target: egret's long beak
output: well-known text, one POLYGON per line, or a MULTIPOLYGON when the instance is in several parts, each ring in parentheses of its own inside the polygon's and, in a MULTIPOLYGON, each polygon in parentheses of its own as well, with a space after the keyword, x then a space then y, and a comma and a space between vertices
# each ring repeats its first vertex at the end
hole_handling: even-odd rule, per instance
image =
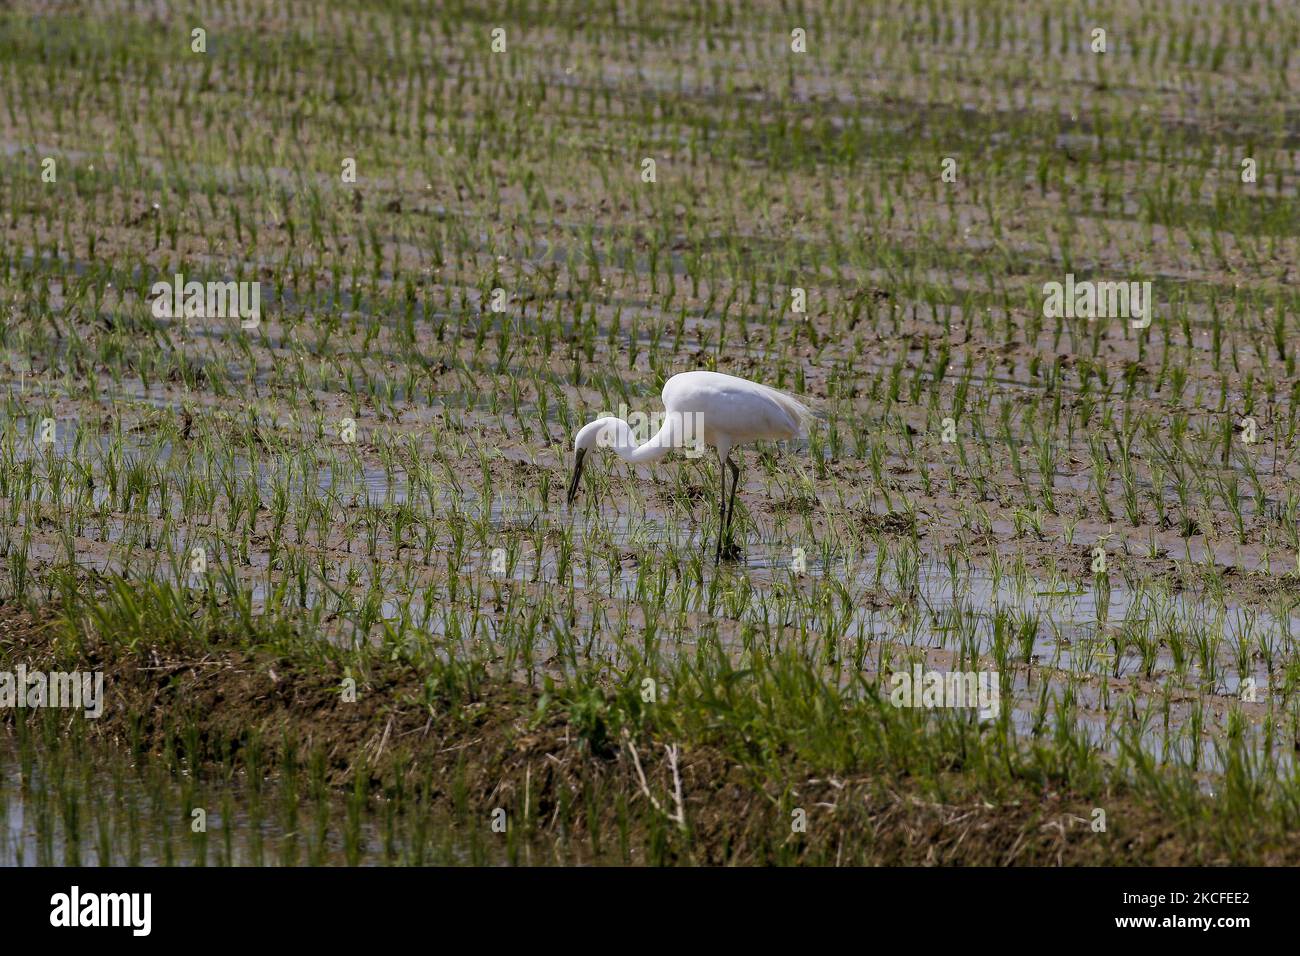
POLYGON ((568 490, 567 503, 571 506, 576 497, 578 489, 583 466, 584 457, 586 453, 587 449, 581 448, 576 451, 575 464, 572 479, 568 490))

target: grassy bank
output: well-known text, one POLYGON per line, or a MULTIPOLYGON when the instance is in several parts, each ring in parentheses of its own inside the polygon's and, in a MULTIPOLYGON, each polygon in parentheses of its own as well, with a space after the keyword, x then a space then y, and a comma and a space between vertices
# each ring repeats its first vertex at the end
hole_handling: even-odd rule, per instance
POLYGON ((91 670, 106 674, 106 712, 95 721, 52 710, 4 712, 10 732, 45 732, 53 744, 69 730, 194 777, 266 778, 306 794, 321 786, 357 799, 367 812, 394 800, 408 813, 435 813, 516 859, 521 845, 553 842, 574 859, 655 862, 984 864, 1286 862, 1300 859, 1293 801, 1248 779, 1248 768, 1232 762, 1220 790, 1208 797, 1192 772, 1155 771, 1148 759, 1102 761, 1082 738, 1018 743, 1006 719, 982 722, 970 712, 897 709, 874 681, 851 680, 821 656, 792 649, 749 657, 741 667, 705 646, 691 660, 655 661, 623 673, 574 658, 531 684, 503 665, 503 654, 423 654, 388 646, 344 650, 297 628, 292 615, 256 617, 233 629, 227 610, 166 586, 116 583, 89 602, 74 588, 59 605, 29 611, 7 603, 0 614, 0 669, 91 670))

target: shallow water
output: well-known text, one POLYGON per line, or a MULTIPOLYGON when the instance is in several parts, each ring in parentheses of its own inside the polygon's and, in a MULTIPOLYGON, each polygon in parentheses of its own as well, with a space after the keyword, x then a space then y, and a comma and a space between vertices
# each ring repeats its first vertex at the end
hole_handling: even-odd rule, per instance
MULTIPOLYGON (((824 635, 846 648, 866 642, 872 660, 883 654, 894 663, 935 652, 990 657, 1000 636, 998 629, 1027 622, 1034 632, 1027 644, 1016 635, 1002 693, 1015 709, 1016 727, 1028 734, 1044 732, 1041 716, 1034 713, 1044 680, 1055 695, 1067 684, 1077 699, 1078 719, 1100 750, 1117 750, 1112 699, 1133 698, 1141 710, 1163 705, 1184 719, 1192 697, 1210 704, 1214 725, 1237 699, 1243 678, 1254 678, 1262 701, 1269 701, 1271 674, 1259 648, 1267 644, 1278 661, 1291 659, 1300 617, 1241 604, 1123 583, 1116 573, 1107 592, 1097 592, 1091 579, 1018 575, 1004 553, 999 574, 967 561, 951 568, 932 544, 914 551, 904 537, 877 539, 858 554, 837 557, 810 546, 802 576, 791 574, 792 549, 769 529, 749 528, 745 561, 703 574, 729 593, 742 592, 737 604, 726 601, 725 619, 788 632, 788 627, 824 635), (840 616, 796 598, 798 591, 837 581, 848 604, 840 616), (1176 662, 1168 641, 1173 633, 1186 638, 1176 662)), ((640 509, 616 497, 573 512, 542 512, 512 487, 473 489, 421 488, 400 466, 385 468, 363 459, 334 462, 268 457, 257 462, 235 449, 201 465, 227 496, 255 484, 262 501, 286 493, 291 501, 332 496, 345 511, 407 504, 491 527, 491 542, 519 543, 500 579, 524 585, 561 585, 631 606, 642 605, 664 558, 703 555, 707 567, 711 549, 701 519, 709 505, 666 502, 664 485, 640 509), (576 542, 621 555, 621 559, 561 566, 559 550, 539 543, 571 526, 576 542)), ((299 600, 305 610, 328 605, 336 586, 357 594, 374 583, 382 594, 376 616, 391 621, 406 615, 436 640, 461 627, 448 621, 456 612, 427 605, 429 564, 407 568, 399 555, 395 565, 411 574, 390 574, 383 531, 377 557, 362 539, 334 541, 327 581, 309 575, 299 600)), ((151 499, 147 518, 113 512, 101 534, 102 547, 77 554, 78 564, 103 572, 119 570, 127 526, 136 527, 124 550, 137 556, 142 532, 146 554, 184 555, 204 531, 184 526, 163 539, 150 527, 161 506, 151 499)), ((113 454, 119 474, 130 462, 145 460, 165 469, 174 449, 138 430, 115 437, 95 431, 78 454, 98 475, 113 454)), ((213 545, 210 560, 241 568, 255 609, 264 606, 276 575, 271 554, 253 549, 245 558, 213 545)), ((37 525, 30 553, 37 562, 57 562, 63 555, 63 544, 37 525)), ((1140 746, 1163 759, 1189 742, 1143 728, 1140 746)), ((473 548, 466 553, 470 575, 496 578, 492 552, 473 548)), ((45 454, 72 456, 78 419, 62 420, 58 440, 45 454)), ((707 586, 680 606, 691 614, 716 615, 716 598, 707 586)), ((161 561, 151 574, 190 584, 183 563, 161 561)), ((17 421, 17 460, 37 454, 25 422, 17 421)), ((88 495, 93 506, 112 506, 102 482, 88 495)), ((1213 740, 1198 741, 1199 764, 1213 763, 1213 740)), ((665 653, 680 654, 695 641, 683 634, 665 653)), ((1203 557, 1198 545, 1186 542, 1186 564, 1203 557)), ((1000 539, 1016 536, 1010 526, 993 528, 1000 539)), ((61 498, 77 496, 68 477, 61 498)), ((166 506, 180 518, 177 494, 166 506)), ((666 595, 677 605, 678 580, 666 595)), ((930 666, 952 666, 950 657, 930 666)))
MULTIPOLYGON (((69 747, 42 744, 23 750, 12 736, 0 737, 0 866, 103 865, 478 865, 508 863, 506 843, 487 826, 458 825, 413 804, 390 814, 388 805, 373 798, 356 817, 346 801, 331 793, 317 800, 304 779, 296 788, 265 782, 256 788, 240 773, 232 781, 195 780, 186 773, 170 774, 151 761, 142 767, 116 751, 71 752, 69 747), (198 809, 204 812, 206 831, 196 831, 198 809)), ((524 846, 525 863, 536 851, 524 846)))

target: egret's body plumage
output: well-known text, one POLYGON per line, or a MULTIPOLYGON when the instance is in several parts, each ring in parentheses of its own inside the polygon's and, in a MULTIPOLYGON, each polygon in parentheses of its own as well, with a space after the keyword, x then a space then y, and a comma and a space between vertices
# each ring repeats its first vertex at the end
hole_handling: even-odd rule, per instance
POLYGON ((608 447, 625 460, 634 463, 651 463, 662 459, 674 448, 697 442, 716 449, 722 469, 721 524, 716 558, 723 554, 723 538, 728 534, 739 476, 739 467, 730 460, 731 450, 739 445, 760 440, 786 440, 804 437, 812 412, 798 400, 776 389, 723 373, 700 370, 673 375, 663 386, 662 397, 666 413, 662 427, 644 443, 637 443, 634 431, 625 420, 614 417, 602 417, 581 428, 575 437, 575 468, 569 491, 570 504, 576 496, 585 455, 592 447, 608 447), (733 477, 729 504, 726 491, 726 470, 729 466, 733 477))
POLYGON ((664 384, 662 398, 667 412, 698 414, 702 423, 704 444, 716 449, 722 458, 736 445, 762 440, 788 440, 804 436, 804 423, 812 416, 809 410, 797 400, 773 388, 730 375, 709 371, 695 371, 675 375, 664 384))

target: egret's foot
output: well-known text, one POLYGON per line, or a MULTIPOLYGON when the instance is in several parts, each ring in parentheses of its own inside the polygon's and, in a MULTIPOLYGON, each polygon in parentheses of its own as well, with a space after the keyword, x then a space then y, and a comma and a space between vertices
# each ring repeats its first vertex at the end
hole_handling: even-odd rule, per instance
POLYGON ((742 548, 734 542, 728 542, 722 549, 720 553, 720 559, 728 561, 739 561, 744 559, 744 552, 742 548))

